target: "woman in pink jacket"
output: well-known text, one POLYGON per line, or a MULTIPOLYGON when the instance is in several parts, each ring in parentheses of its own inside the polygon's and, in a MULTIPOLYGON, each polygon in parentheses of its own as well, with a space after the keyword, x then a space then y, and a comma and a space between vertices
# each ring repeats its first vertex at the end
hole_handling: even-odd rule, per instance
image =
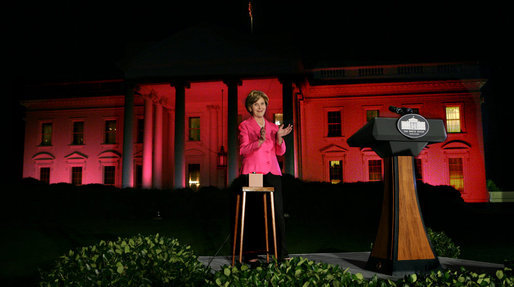
MULTIPOLYGON (((245 105, 247 110, 251 115, 248 119, 242 122, 239 126, 239 131, 240 153, 242 159, 241 176, 243 182, 248 183, 248 174, 255 172, 263 174, 263 180, 264 186, 273 186, 276 216, 278 255, 280 261, 288 257, 288 254, 285 242, 285 224, 284 220, 282 196, 281 170, 277 158, 285 153, 286 147, 283 137, 289 134, 292 130, 291 124, 286 127, 282 124, 280 127, 269 121, 264 116, 267 109, 269 98, 264 92, 255 90, 250 92, 246 99, 245 105)), ((264 225, 262 221, 263 216, 262 199, 261 195, 254 198, 248 198, 248 214, 247 219, 250 224, 244 224, 249 227, 245 229, 245 250, 257 251, 262 246, 264 225)), ((251 263, 256 260, 256 255, 258 252, 245 257, 245 261, 251 263)))

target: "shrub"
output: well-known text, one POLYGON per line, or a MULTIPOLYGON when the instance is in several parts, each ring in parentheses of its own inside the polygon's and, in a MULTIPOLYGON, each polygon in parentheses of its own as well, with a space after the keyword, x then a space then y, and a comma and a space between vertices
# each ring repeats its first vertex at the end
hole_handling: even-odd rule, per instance
POLYGON ((493 180, 487 180, 486 184, 487 186, 487 190, 490 191, 501 191, 501 189, 497 186, 493 180))
POLYGON ((251 268, 246 265, 227 266, 223 266, 220 271, 216 272, 211 280, 207 280, 207 286, 359 286, 366 281, 361 274, 352 274, 336 265, 332 265, 324 263, 319 263, 300 257, 296 257, 288 261, 279 264, 275 262, 270 263, 261 267, 251 268))
POLYGON ((499 269, 493 274, 488 274, 484 273, 480 274, 467 270, 464 268, 460 268, 460 270, 443 270, 433 271, 427 274, 420 275, 416 274, 407 275, 402 279, 397 281, 395 286, 514 286, 514 276, 510 268, 499 269))
POLYGON ((430 228, 427 228, 429 238, 431 242, 435 252, 437 256, 449 257, 454 258, 459 258, 461 251, 460 246, 456 245, 451 238, 447 236, 444 232, 438 232, 434 231, 430 228))
POLYGON ((437 270, 424 274, 411 274, 395 281, 387 279, 382 279, 375 276, 370 279, 365 279, 361 273, 352 274, 338 266, 322 263, 318 263, 302 258, 295 258, 291 260, 280 264, 272 263, 252 269, 245 265, 233 266, 223 266, 220 271, 216 272, 212 278, 206 280, 208 286, 334 286, 451 286, 514 286, 514 277, 510 268, 499 269, 493 274, 480 274, 469 271, 463 268, 459 270, 437 270))
POLYGON ((73 250, 58 259, 54 268, 48 272, 41 272, 41 281, 40 286, 199 286, 203 285, 205 274, 209 271, 196 257, 189 246, 180 245, 178 240, 161 236, 157 235, 145 236, 140 235, 129 238, 120 238, 116 241, 102 241, 98 244, 73 250))

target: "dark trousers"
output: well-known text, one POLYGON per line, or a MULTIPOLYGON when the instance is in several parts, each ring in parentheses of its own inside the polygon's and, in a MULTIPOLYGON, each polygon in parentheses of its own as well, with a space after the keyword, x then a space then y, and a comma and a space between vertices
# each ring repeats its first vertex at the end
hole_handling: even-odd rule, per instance
MULTIPOLYGON (((247 192, 244 237, 244 246, 245 258, 251 258, 257 255, 265 253, 265 231, 264 216, 263 193, 257 192, 247 192)), ((274 199, 276 223, 277 241, 277 249, 278 259, 282 259, 288 257, 288 253, 286 245, 285 232, 285 226, 282 191, 282 177, 269 173, 263 176, 263 186, 274 187, 274 199)), ((233 202, 232 206, 235 206, 237 192, 240 192, 242 187, 248 185, 248 175, 242 175, 234 181, 231 187, 231 191, 233 202)), ((273 252, 273 233, 271 228, 272 224, 270 201, 267 199, 268 207, 268 219, 270 252, 273 252)), ((234 225, 234 218, 232 218, 232 228, 234 225)), ((235 217, 235 207, 232 213, 235 217)), ((239 233, 237 239, 239 244, 239 233)))

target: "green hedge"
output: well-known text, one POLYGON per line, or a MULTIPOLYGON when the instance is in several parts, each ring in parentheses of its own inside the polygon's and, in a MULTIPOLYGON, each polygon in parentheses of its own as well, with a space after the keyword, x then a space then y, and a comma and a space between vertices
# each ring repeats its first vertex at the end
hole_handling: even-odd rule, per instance
POLYGON ((461 251, 460 246, 456 245, 451 238, 447 236, 444 232, 438 232, 434 231, 430 228, 427 228, 428 235, 435 253, 438 257, 439 256, 454 258, 459 258, 461 251))
POLYGON ((216 272, 200 263, 189 246, 180 245, 176 239, 157 235, 137 236, 110 241, 102 241, 98 244, 73 250, 60 257, 51 270, 41 272, 40 287, 61 286, 225 286, 334 286, 514 286, 514 276, 511 268, 507 267, 492 274, 479 274, 462 268, 458 270, 438 270, 423 274, 412 274, 395 281, 376 277, 365 279, 361 273, 353 274, 337 265, 316 262, 299 257, 281 263, 273 262, 252 269, 248 265, 224 266, 216 272))
POLYGON ((365 279, 361 273, 353 274, 337 266, 324 263, 318 263, 302 258, 294 258, 289 261, 280 264, 272 263, 256 268, 250 268, 246 265, 232 266, 224 266, 207 281, 207 286, 300 286, 304 287, 311 286, 381 286, 385 287, 390 286, 514 286, 514 276, 510 268, 499 269, 493 274, 480 274, 463 269, 457 270, 438 270, 425 274, 412 274, 395 281, 387 279, 381 279, 376 276, 370 279, 365 279))
POLYGON ((102 241, 98 244, 73 250, 58 259, 53 269, 49 271, 42 271, 40 286, 169 286, 203 286, 205 275, 209 270, 196 257, 189 246, 183 246, 175 239, 157 235, 145 236, 140 235, 115 241, 102 241))

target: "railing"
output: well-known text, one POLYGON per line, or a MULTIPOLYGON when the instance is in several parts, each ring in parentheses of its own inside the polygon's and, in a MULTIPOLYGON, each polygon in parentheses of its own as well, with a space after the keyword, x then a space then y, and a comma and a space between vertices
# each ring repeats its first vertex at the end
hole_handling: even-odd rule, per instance
POLYGON ((383 79, 398 78, 402 79, 415 78, 425 78, 429 79, 436 78, 475 78, 480 77, 480 68, 478 63, 429 63, 425 64, 413 64, 391 65, 351 67, 342 67, 316 68, 311 70, 312 78, 318 80, 335 80, 368 79, 383 79))

